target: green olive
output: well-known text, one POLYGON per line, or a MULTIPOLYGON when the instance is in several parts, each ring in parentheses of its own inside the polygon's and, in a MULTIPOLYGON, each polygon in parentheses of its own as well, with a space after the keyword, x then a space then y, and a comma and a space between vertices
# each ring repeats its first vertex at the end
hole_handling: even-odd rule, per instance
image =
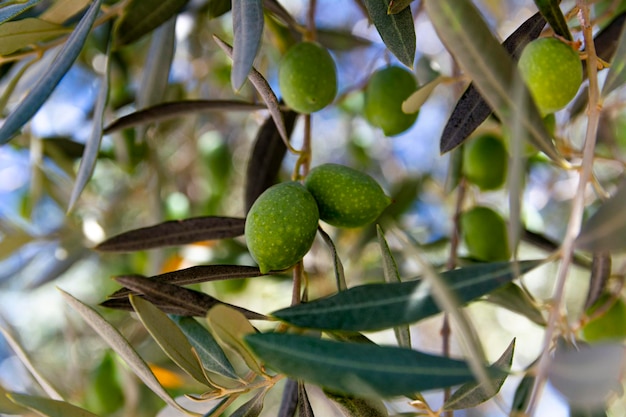
POLYGON ((360 227, 373 222, 390 203, 390 198, 384 192, 378 183, 369 175, 345 166, 336 164, 323 164, 312 169, 305 180, 305 185, 317 202, 319 209, 320 219, 334 226, 349 228, 360 227))
POLYGON ((520 56, 518 64, 522 77, 525 81, 538 108, 542 114, 552 113, 563 108, 574 98, 580 87, 583 79, 582 67, 578 52, 565 43, 555 38, 541 38, 531 42, 525 47, 520 56))
POLYGON ((282 270, 292 266, 301 260, 311 247, 317 230, 319 219, 319 212, 315 199, 302 184, 295 182, 287 182, 272 186, 262 193, 252 206, 246 219, 245 228, 245 236, 248 247, 252 256, 259 265, 261 272, 266 273, 272 270, 282 270))
POLYGON ((460 222, 464 241, 471 257, 485 262, 505 261, 509 259, 511 255, 509 247, 507 227, 502 217, 496 212, 490 208, 482 206, 477 206, 467 211, 461 213, 460 222))
POLYGON ((416 120, 418 113, 407 114, 402 111, 402 103, 418 88, 416 80, 412 73, 400 66, 390 66, 377 71, 371 76, 365 90, 364 102, 364 115, 368 122, 373 126, 381 128, 386 136, 395 136, 409 129, 416 120))
POLYGON ((508 153, 506 147, 501 138, 489 133, 471 139, 466 143, 463 155, 463 172, 466 178, 471 182, 475 184, 482 190, 494 190, 502 187, 505 181, 508 167, 508 153))
POLYGON ((328 51, 316 42, 301 42, 289 49, 281 61, 279 68, 279 87, 285 103, 295 111, 306 114, 318 111, 330 104, 334 100, 337 90, 337 82, 336 67, 333 59, 328 51))

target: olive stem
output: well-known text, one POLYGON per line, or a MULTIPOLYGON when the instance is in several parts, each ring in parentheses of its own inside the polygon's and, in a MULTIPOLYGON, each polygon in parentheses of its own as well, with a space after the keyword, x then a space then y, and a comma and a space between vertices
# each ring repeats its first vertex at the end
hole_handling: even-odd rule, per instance
POLYGON ((589 82, 588 121, 583 152, 583 159, 579 179, 577 191, 573 199, 569 223, 563 240, 561 252, 561 262, 557 274, 552 305, 549 314, 548 323, 544 337, 542 354, 539 359, 536 372, 536 382, 530 397, 527 409, 527 415, 532 416, 536 409, 539 397, 546 380, 551 358, 550 353, 553 340, 557 330, 557 326, 564 312, 564 289, 573 255, 575 239, 580 232, 585 204, 585 190, 592 176, 592 172, 596 139, 601 107, 597 75, 597 59, 590 20, 589 6, 587 0, 578 0, 579 13, 578 17, 581 23, 587 54, 587 67, 589 82))
POLYGON ((309 5, 307 17, 307 30, 304 36, 305 41, 315 41, 317 36, 316 30, 315 19, 316 10, 317 2, 316 0, 310 0, 309 5))

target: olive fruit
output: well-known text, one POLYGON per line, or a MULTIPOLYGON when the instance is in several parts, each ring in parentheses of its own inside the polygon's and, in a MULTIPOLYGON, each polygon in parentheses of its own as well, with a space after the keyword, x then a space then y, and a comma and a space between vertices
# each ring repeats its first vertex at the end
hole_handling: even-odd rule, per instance
POLYGON ((462 168, 465 176, 469 181, 475 184, 482 190, 494 190, 500 188, 504 183, 506 178, 508 163, 508 153, 505 145, 499 137, 490 133, 489 133, 470 139, 464 147, 462 168))
POLYGON ((390 198, 384 192, 380 186, 371 176, 346 166, 335 164, 323 164, 312 169, 306 178, 305 185, 316 201, 319 207, 320 219, 334 226, 349 228, 360 227, 373 222, 390 203, 390 198))
POLYGON ((578 53, 571 47, 565 43, 555 38, 542 38, 530 42, 521 53, 518 63, 519 70, 531 93, 540 112, 544 115, 562 109, 574 98, 580 87, 583 79, 582 67, 578 53))
POLYGON ((295 111, 306 114, 313 113, 327 106, 334 100, 337 90, 337 79, 335 63, 329 52, 318 43, 310 42, 301 42, 289 49, 283 58, 279 66, 279 87, 285 103, 295 111))
POLYGON ((418 113, 407 114, 402 111, 402 104, 411 94, 417 90, 417 81, 411 72, 399 66, 389 66, 375 72, 370 78, 366 87, 364 97, 364 114, 366 119, 371 125, 381 128, 386 136, 395 136, 409 129, 415 123, 418 113))
POLYGON ((282 270, 292 266, 302 259, 312 246, 319 222, 319 214, 316 202, 313 197, 302 184, 295 182, 288 182, 274 185, 261 194, 251 207, 246 219, 245 228, 245 236, 248 247, 252 256, 258 264, 262 273, 266 273, 272 270, 282 270))
MULTIPOLYGON (((589 342, 595 342, 626 339, 626 304, 622 298, 617 298, 613 303, 602 315, 592 319, 582 327, 582 335, 585 340, 589 342)), ((603 294, 593 306, 588 310, 587 314, 592 315, 598 308, 605 307, 606 303, 611 301, 611 296, 608 294, 603 294)))
POLYGON ((511 256, 509 247, 507 227, 502 217, 496 212, 490 208, 482 206, 477 206, 460 214, 460 223, 464 241, 471 257, 478 260, 490 262, 499 261, 507 261, 511 256))

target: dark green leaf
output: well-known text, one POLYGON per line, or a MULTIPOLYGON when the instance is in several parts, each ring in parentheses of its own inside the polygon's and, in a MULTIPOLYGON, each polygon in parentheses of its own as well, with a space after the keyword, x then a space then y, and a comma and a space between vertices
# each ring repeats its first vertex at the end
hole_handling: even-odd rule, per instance
POLYGON ((185 101, 170 102, 160 104, 128 114, 118 119, 104 128, 103 133, 108 134, 126 128, 148 123, 167 120, 200 112, 217 111, 252 111, 265 109, 265 105, 236 100, 187 100, 185 101))
POLYGON ((334 243, 330 237, 322 228, 318 226, 318 231, 322 237, 324 241, 329 248, 332 256, 337 287, 338 291, 342 291, 348 288, 347 287, 343 265, 340 258, 339 258, 337 250, 334 243))
POLYGON ((23 2, 19 2, 15 4, 9 4, 5 6, 0 6, 0 23, 3 23, 11 19, 28 10, 39 3, 42 0, 30 0, 23 2))
POLYGON ((467 382, 473 379, 472 373, 465 362, 421 353, 411 349, 364 344, 345 343, 292 334, 266 333, 246 335, 245 340, 256 355, 269 367, 290 377, 304 380, 342 394, 389 397, 401 395, 409 395, 423 390, 436 389, 467 382))
POLYGON ((132 230, 110 238, 98 245, 95 249, 104 252, 124 252, 151 249, 160 247, 181 245, 209 240, 233 238, 244 234, 245 219, 241 218, 208 216, 166 222, 153 226, 132 230))
MULTIPOLYGON (((407 282, 388 284, 368 284, 355 287, 326 298, 276 311, 271 315, 297 326, 307 328, 362 331, 384 329, 415 322, 441 312, 431 291, 431 286, 426 279, 407 282)), ((505 262, 472 265, 464 268, 444 272, 439 275, 461 303, 466 303, 491 291, 509 282, 517 277, 540 265, 542 261, 523 261, 517 264, 505 262)))
POLYGON ((576 240, 576 247, 582 249, 598 252, 613 251, 621 251, 626 249, 626 210, 624 210, 624 204, 626 204, 626 181, 619 186, 614 196, 605 202, 583 225, 580 233, 576 240))
POLYGON ((232 379, 239 379, 232 365, 217 342, 215 340, 209 331, 194 319, 190 317, 180 316, 173 316, 172 320, 177 324, 196 350, 205 368, 216 373, 232 379))
POLYGON ((387 48, 397 57, 399 61, 412 69, 415 57, 416 43, 414 23, 410 8, 406 8, 396 14, 388 14, 389 0, 364 0, 369 15, 387 48))
POLYGON ((241 88, 253 66, 254 61, 259 49, 263 32, 264 21, 262 0, 232 0, 232 16, 234 32, 233 61, 231 76, 231 81, 233 89, 237 91, 241 88))
POLYGON ((126 6, 123 13, 116 26, 114 41, 117 48, 134 42, 155 29, 175 15, 185 6, 188 0, 130 0, 126 6))
POLYGON ((415 0, 390 0, 388 8, 388 14, 395 14, 400 12, 406 8, 410 6, 410 4, 415 0))
POLYGON ((388 415, 387 409, 381 400, 376 398, 363 398, 339 395, 326 391, 325 390, 325 395, 334 402, 346 417, 387 417, 388 415))
POLYGON ((258 417, 262 411, 265 397, 267 393, 267 389, 263 389, 256 394, 248 401, 242 405, 229 416, 231 417, 258 417))
MULTIPOLYGON (((507 375, 503 374, 492 380, 489 386, 482 385, 472 381, 461 386, 453 393, 443 406, 444 410, 458 410, 476 407, 495 396, 500 390, 506 379, 507 375)), ((515 338, 496 362, 491 367, 495 369, 508 371, 511 367, 512 363, 515 346, 515 338)))
POLYGON ((603 292, 605 291, 606 285, 610 277, 612 269, 612 262, 611 255, 606 252, 594 253, 593 257, 589 287, 584 307, 585 310, 589 309, 600 297, 603 292))
POLYGON ((546 326, 546 321, 538 307, 520 287, 514 283, 510 283, 488 294, 486 298, 487 301, 519 314, 527 318, 540 326, 546 326))
POLYGON ((515 392, 511 412, 512 410, 512 415, 518 415, 514 413, 516 412, 523 413, 526 409, 529 403, 532 393, 536 378, 532 372, 525 375, 518 385, 515 392))
MULTIPOLYGON (((247 213, 252 205, 261 194, 268 188, 276 183, 283 159, 286 153, 287 149, 277 129, 273 117, 268 117, 263 124, 257 133, 253 147, 252 153, 248 162, 246 174, 245 199, 245 209, 247 213)), ((281 112, 283 117, 287 135, 291 136, 297 117, 298 113, 291 111, 281 112)))
POLYGON ((567 40, 571 41, 573 39, 564 16, 559 6, 561 0, 534 0, 535 3, 540 12, 551 27, 554 30, 555 34, 560 36, 567 40))
POLYGON ((209 18, 213 19, 221 16, 231 10, 231 0, 208 0, 206 6, 209 18))
POLYGON ((8 398, 16 404, 29 409, 45 416, 52 417, 98 417, 95 414, 66 402, 47 398, 15 393, 8 394, 8 398))
POLYGON ((14 111, 6 118, 0 129, 0 145, 8 142, 19 129, 30 120, 47 99, 77 58, 86 40, 88 34, 98 13, 102 0, 95 0, 84 15, 43 77, 38 80, 32 88, 27 96, 22 100, 14 111))
POLYGON ((299 398, 299 383, 295 380, 288 378, 287 377, 284 389, 282 395, 280 407, 277 417, 294 417, 298 406, 299 398))

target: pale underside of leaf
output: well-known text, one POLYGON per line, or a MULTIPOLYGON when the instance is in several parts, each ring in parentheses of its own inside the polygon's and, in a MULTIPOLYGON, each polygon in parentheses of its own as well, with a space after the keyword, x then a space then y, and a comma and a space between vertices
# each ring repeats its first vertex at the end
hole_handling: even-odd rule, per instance
POLYGON ((241 88, 253 67, 254 61, 260 47, 264 24, 262 0, 232 0, 232 13, 234 33, 233 60, 233 66, 231 74, 231 81, 233 89, 237 91, 241 88))

